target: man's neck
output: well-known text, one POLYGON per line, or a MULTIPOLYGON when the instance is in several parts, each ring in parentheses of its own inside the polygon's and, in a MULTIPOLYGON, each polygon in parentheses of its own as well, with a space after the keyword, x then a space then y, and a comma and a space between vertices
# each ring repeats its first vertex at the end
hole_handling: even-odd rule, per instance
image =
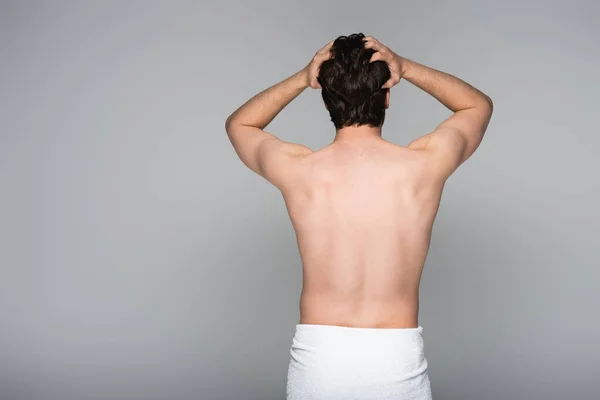
POLYGON ((362 125, 358 126, 354 125, 355 126, 347 126, 340 129, 336 130, 336 136, 333 143, 343 143, 360 142, 364 140, 381 139, 381 127, 372 127, 368 125, 362 125))

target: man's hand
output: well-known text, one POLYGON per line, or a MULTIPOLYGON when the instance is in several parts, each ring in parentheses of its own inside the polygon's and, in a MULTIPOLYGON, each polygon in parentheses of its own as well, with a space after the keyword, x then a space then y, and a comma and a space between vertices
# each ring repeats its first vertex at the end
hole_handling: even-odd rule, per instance
POLYGON ((318 51, 315 54, 313 58, 307 66, 303 70, 303 72, 306 76, 308 86, 314 89, 319 89, 321 87, 317 79, 321 65, 325 61, 331 58, 331 48, 333 44, 334 40, 332 40, 318 51))
POLYGON ((384 61, 388 65, 391 75, 389 80, 385 82, 382 88, 391 88, 399 82, 406 71, 406 63, 403 58, 395 53, 389 48, 381 43, 376 39, 368 35, 364 40, 366 48, 372 49, 376 51, 371 58, 370 62, 379 61, 384 61))

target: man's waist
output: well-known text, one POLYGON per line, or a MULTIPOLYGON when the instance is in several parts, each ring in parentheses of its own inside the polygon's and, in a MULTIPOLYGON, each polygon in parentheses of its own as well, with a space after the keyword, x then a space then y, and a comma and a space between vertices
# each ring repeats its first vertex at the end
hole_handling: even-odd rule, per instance
POLYGON ((354 298, 350 296, 345 298, 338 296, 315 295, 304 291, 300 300, 300 312, 301 316, 300 323, 355 327, 378 328, 412 328, 418 326, 418 296, 414 299, 401 298, 377 299, 354 298))

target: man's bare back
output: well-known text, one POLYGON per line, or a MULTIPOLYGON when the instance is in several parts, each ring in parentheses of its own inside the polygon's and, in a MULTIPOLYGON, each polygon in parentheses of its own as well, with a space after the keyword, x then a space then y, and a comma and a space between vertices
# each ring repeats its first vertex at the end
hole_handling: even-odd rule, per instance
POLYGON ((442 186, 428 180, 425 173, 427 159, 417 152, 405 147, 398 146, 380 138, 367 138, 350 142, 336 142, 305 157, 298 165, 296 184, 283 194, 296 235, 303 264, 304 283, 300 303, 301 323, 375 327, 418 327, 418 298, 419 284, 430 241, 432 227, 441 196, 442 186))
MULTIPOLYGON (((370 81, 364 82, 372 108, 359 108, 340 119, 346 109, 363 101, 364 88, 358 93, 344 76, 340 88, 326 73, 319 72, 319 66, 329 59, 332 42, 316 53, 312 61, 300 72, 255 96, 229 117, 226 125, 229 137, 242 161, 251 169, 278 187, 283 195, 296 235, 303 266, 303 288, 300 302, 301 324, 381 328, 413 328, 418 326, 419 285, 430 242, 432 228, 446 180, 479 146, 494 108, 489 97, 460 79, 399 56, 373 38, 367 36, 363 47, 375 51, 369 63, 383 60, 389 79, 381 88, 388 90, 403 78, 436 98, 454 113, 431 132, 415 140, 405 147, 391 143, 381 137, 381 125, 351 121, 361 111, 366 120, 378 120, 382 124, 381 114, 368 114, 369 110, 389 108, 389 92, 367 87, 370 81), (322 81, 327 84, 322 93, 331 106, 340 106, 331 114, 336 126, 336 140, 317 152, 298 144, 284 142, 263 129, 283 108, 307 87, 319 88, 322 81)), ((372 68, 371 79, 381 79, 381 64, 372 68)), ((339 74, 341 68, 329 70, 339 74)))

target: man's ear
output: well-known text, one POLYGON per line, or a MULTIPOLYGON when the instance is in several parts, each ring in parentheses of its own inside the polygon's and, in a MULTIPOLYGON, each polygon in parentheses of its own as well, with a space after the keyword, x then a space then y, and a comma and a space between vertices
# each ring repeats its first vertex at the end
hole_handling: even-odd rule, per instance
POLYGON ((386 94, 385 107, 387 110, 389 107, 390 92, 389 88, 386 94))

